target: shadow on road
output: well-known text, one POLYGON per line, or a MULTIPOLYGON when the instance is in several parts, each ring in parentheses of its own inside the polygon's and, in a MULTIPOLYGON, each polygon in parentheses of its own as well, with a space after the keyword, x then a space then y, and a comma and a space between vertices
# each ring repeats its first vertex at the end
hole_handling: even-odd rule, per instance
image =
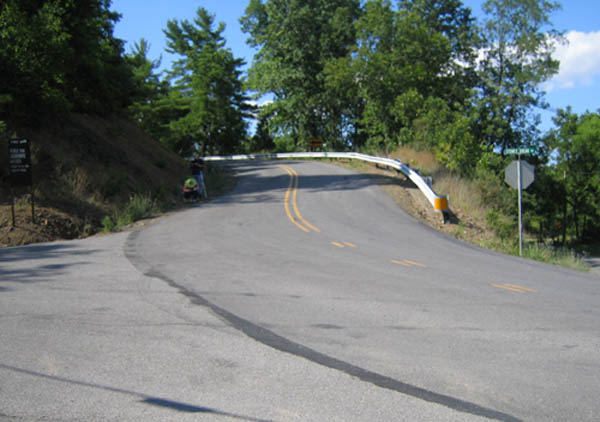
MULTIPOLYGON (((271 166, 263 163, 251 162, 245 163, 226 164, 240 177, 234 191, 229 194, 214 200, 215 203, 252 203, 281 202, 282 196, 289 184, 290 176, 282 169, 280 175, 266 176, 260 174, 262 169, 272 169, 277 165, 275 161, 271 166)), ((352 173, 333 175, 329 174, 315 175, 302 174, 300 170, 298 188, 300 194, 302 191, 315 192, 350 191, 378 185, 397 185, 409 189, 418 189, 409 179, 377 174, 352 173)), ((285 161, 286 164, 303 163, 285 161)))
POLYGON ((159 397, 151 396, 141 393, 127 390, 116 387, 107 386, 69 379, 2 364, 0 364, 1 369, 61 383, 66 383, 83 387, 108 391, 114 393, 119 393, 140 398, 140 402, 159 407, 181 412, 192 413, 201 413, 232 418, 238 420, 254 422, 276 422, 272 420, 262 419, 232 413, 206 407, 194 405, 159 397))
POLYGON ((48 272, 56 273, 71 267, 78 265, 84 265, 88 262, 57 263, 55 264, 44 262, 50 259, 86 255, 90 255, 96 252, 95 250, 83 250, 79 249, 74 245, 62 243, 60 244, 48 244, 9 248, 0 249, 0 287, 0 292, 10 290, 1 285, 4 282, 31 283, 41 281, 45 281, 45 277, 48 272), (33 265, 26 268, 10 268, 9 263, 13 264, 24 259, 32 263, 40 262, 40 265, 33 265))

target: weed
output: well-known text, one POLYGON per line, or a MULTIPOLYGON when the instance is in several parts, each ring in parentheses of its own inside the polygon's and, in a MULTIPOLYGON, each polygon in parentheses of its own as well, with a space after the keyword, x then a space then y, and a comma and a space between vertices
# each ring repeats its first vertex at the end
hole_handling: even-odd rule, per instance
POLYGON ((589 271, 589 265, 575 252, 566 248, 557 248, 549 246, 536 244, 526 246, 523 250, 523 256, 534 260, 551 263, 557 265, 576 269, 582 271, 589 271))
POLYGON ((137 221, 151 216, 155 209, 155 205, 152 197, 148 194, 134 194, 119 214, 117 218, 117 227, 122 227, 137 221))
POLYGON ((90 236, 96 233, 97 231, 93 224, 88 222, 89 223, 85 223, 82 231, 84 236, 90 236))
POLYGON ((405 146, 401 146, 391 155, 398 157, 398 159, 414 168, 418 168, 422 175, 433 175, 437 174, 441 171, 442 167, 436 160, 435 155, 428 151, 419 151, 405 146))
POLYGON ((103 220, 102 221, 102 233, 109 233, 115 230, 115 224, 110 216, 105 216, 103 220))
POLYGON ((515 238, 516 234, 514 222, 508 217, 504 216, 500 214, 494 209, 488 209, 486 215, 485 219, 487 224, 490 228, 494 229, 498 237, 503 241, 513 238, 515 238))
POLYGON ((465 233, 465 227, 463 223, 461 222, 459 222, 456 229, 453 234, 455 238, 460 239, 461 239, 464 237, 465 233))
POLYGON ((84 196, 86 189, 89 185, 90 181, 89 175, 86 170, 80 167, 76 167, 69 173, 63 175, 62 179, 66 184, 67 191, 71 192, 78 196, 84 196))
POLYGON ((31 194, 25 194, 23 195, 15 198, 15 207, 20 208, 28 206, 30 206, 31 202, 31 194))

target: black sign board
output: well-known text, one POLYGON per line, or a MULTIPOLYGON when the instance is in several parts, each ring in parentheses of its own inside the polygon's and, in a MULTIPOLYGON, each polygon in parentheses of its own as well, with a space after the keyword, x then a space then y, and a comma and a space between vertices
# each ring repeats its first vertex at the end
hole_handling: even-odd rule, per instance
POLYGON ((30 186, 32 183, 31 161, 29 140, 25 139, 9 139, 9 173, 12 186, 30 186))

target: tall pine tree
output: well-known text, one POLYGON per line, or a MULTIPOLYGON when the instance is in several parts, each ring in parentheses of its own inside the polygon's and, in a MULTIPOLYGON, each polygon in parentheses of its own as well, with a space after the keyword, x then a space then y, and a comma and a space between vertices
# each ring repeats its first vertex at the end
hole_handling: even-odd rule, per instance
POLYGON ((166 141, 169 147, 179 154, 186 156, 196 152, 202 155, 209 153, 220 154, 235 152, 246 137, 246 126, 245 117, 249 117, 250 105, 243 89, 242 73, 240 69, 244 64, 243 60, 234 58, 232 53, 226 46, 222 33, 226 27, 222 22, 214 29, 214 15, 209 14, 204 8, 198 8, 194 22, 169 20, 165 32, 167 39, 167 51, 179 55, 179 59, 175 61, 168 77, 172 85, 169 98, 171 106, 179 116, 170 122, 171 135, 166 141))

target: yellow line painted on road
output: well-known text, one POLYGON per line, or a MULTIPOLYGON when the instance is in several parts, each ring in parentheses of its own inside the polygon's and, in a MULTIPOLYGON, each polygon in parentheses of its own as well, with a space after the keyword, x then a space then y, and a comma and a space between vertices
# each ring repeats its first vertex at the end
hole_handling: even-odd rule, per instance
POLYGON ((529 288, 517 285, 507 283, 503 284, 499 284, 491 283, 493 284, 489 284, 494 287, 511 291, 521 293, 534 293, 537 291, 536 290, 529 288))
POLYGON ((391 262, 397 264, 407 267, 410 267, 411 265, 407 263, 403 262, 405 261, 401 261, 393 259, 392 258, 391 262))
POLYGON ((420 267, 425 268, 426 268, 426 266, 420 263, 413 261, 409 260, 405 260, 403 261, 411 265, 420 267))
POLYGON ((292 202, 295 213, 298 218, 304 225, 317 232, 320 232, 321 230, 313 225, 303 218, 303 217, 299 211, 296 198, 297 196, 299 181, 299 176, 295 169, 289 167, 295 177, 295 185, 293 193, 293 198, 292 202))
POLYGON ((284 166, 279 166, 282 168, 290 175, 290 182, 285 194, 284 204, 285 212, 289 220, 299 228, 305 232, 309 232, 311 231, 298 222, 295 219, 291 213, 289 205, 290 194, 294 185, 294 177, 292 173, 284 166))
POLYGON ((519 289, 525 292, 536 292, 536 290, 534 289, 529 288, 521 286, 505 283, 505 287, 506 286, 514 288, 519 289))
POLYGON ((330 243, 335 246, 339 248, 343 248, 348 247, 353 248, 357 248, 357 245, 354 244, 350 242, 345 242, 347 241, 341 242, 331 241, 330 243))
POLYGON ((395 264, 401 265, 407 267, 411 267, 415 266, 419 267, 426 268, 426 266, 420 263, 414 261, 408 260, 400 260, 392 259, 391 262, 395 264))
POLYGON ((290 183, 286 192, 284 204, 286 214, 290 221, 302 230, 306 232, 310 232, 309 228, 317 232, 322 231, 304 219, 299 210, 297 204, 297 195, 299 180, 298 173, 290 167, 282 165, 278 165, 290 175, 290 183), (291 197, 291 201, 294 212, 299 221, 295 219, 290 210, 290 195, 291 197))

